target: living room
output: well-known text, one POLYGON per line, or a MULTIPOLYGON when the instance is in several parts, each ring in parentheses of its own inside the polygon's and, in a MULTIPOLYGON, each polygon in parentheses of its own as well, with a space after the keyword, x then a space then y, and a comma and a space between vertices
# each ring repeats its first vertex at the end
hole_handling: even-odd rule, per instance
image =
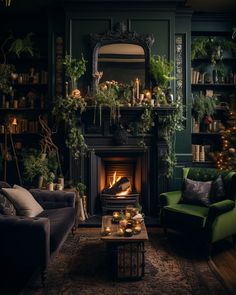
POLYGON ((235 248, 236 224, 235 198, 236 120, 236 44, 235 1, 157 0, 118 0, 67 0, 33 1, 3 0, 0 4, 1 43, 0 61, 0 185, 0 230, 3 238, 0 243, 2 266, 3 294, 88 294, 96 293, 112 294, 236 294, 236 252, 235 248))

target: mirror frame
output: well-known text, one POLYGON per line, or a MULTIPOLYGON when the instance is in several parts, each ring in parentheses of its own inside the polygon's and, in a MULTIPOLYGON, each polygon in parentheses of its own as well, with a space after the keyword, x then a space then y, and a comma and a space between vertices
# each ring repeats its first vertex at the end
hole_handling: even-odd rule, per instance
MULTIPOLYGON (((150 70, 150 61, 151 47, 154 42, 154 38, 152 34, 140 34, 134 31, 127 30, 127 26, 122 22, 115 24, 112 30, 109 30, 103 33, 90 34, 90 41, 92 49, 92 75, 98 71, 98 56, 99 48, 103 46, 103 45, 125 43, 138 45, 142 47, 144 51, 145 59, 145 88, 148 89, 151 87, 150 70)), ((96 84, 96 80, 93 75, 92 80, 92 85, 93 93, 95 93, 97 85, 96 84)))

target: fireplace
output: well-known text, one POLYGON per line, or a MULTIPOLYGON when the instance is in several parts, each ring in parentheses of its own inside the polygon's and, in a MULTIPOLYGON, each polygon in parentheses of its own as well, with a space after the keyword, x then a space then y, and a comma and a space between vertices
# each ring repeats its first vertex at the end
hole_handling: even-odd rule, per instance
POLYGON ((138 157, 104 157, 101 162, 100 185, 101 192, 100 193, 100 198, 102 210, 103 213, 108 213, 114 210, 124 210, 127 205, 135 205, 140 202, 141 182, 141 175, 140 162, 138 157))
POLYGON ((158 217, 159 213, 159 194, 167 190, 166 167, 161 160, 165 157, 167 145, 162 135, 162 128, 166 122, 165 118, 167 114, 171 113, 174 109, 161 107, 156 110, 156 122, 155 126, 151 132, 147 134, 138 134, 138 124, 143 111, 143 107, 124 107, 120 108, 121 117, 120 122, 124 126, 132 126, 132 132, 127 131, 127 141, 120 144, 114 140, 114 131, 111 127, 110 122, 110 114, 109 110, 104 109, 102 115, 101 125, 98 123, 94 124, 94 108, 88 106, 86 110, 82 115, 81 122, 84 123, 83 128, 84 137, 89 149, 89 154, 76 161, 71 158, 70 171, 71 178, 86 184, 87 190, 88 211, 92 215, 102 214, 106 211, 112 210, 113 206, 117 209, 122 208, 128 203, 134 203, 139 202, 142 207, 144 214, 158 217), (130 182, 131 189, 128 195, 118 201, 116 195, 109 193, 110 181, 114 176, 115 172, 117 177, 123 177, 130 182), (141 138, 145 141, 147 148, 145 149, 139 145, 141 138), (104 203, 102 197, 109 195, 109 203, 104 203), (123 118, 126 122, 121 122, 123 118))

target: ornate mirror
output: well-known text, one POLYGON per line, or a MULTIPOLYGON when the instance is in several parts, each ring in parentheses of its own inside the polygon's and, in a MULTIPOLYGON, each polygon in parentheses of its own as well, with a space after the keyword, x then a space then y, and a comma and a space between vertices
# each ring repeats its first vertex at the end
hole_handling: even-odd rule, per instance
MULTIPOLYGON (((114 29, 101 34, 92 34, 90 35, 93 52, 92 73, 103 72, 103 75, 100 81, 101 82, 108 80, 114 80, 120 83, 129 84, 137 78, 139 79, 145 88, 150 88, 150 48, 155 40, 151 34, 140 34, 128 31, 124 23, 119 23, 114 26, 114 29)), ((96 89, 96 80, 93 76, 93 89, 96 89)))

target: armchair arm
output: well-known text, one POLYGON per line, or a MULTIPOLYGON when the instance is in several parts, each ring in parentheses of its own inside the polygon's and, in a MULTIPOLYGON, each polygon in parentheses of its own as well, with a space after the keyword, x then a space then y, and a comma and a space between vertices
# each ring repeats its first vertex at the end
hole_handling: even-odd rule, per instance
POLYGON ((160 199, 161 207, 163 207, 169 205, 177 204, 180 200, 182 195, 182 192, 180 191, 173 191, 169 192, 165 192, 160 195, 160 199))
POLYGON ((9 270, 17 269, 21 269, 33 267, 41 267, 41 269, 45 269, 48 263, 50 255, 50 222, 48 218, 34 218, 18 216, 6 216, 0 215, 0 231, 1 235, 0 252, 0 258, 1 264, 9 270))
POLYGON ((35 199, 39 202, 44 209, 51 209, 67 207, 75 207, 75 193, 73 192, 56 191, 52 191, 36 189, 31 189, 30 191, 35 199))
POLYGON ((235 206, 235 202, 231 200, 227 199, 213 204, 209 206, 208 218, 213 218, 213 219, 218 216, 224 213, 233 210, 235 206))

